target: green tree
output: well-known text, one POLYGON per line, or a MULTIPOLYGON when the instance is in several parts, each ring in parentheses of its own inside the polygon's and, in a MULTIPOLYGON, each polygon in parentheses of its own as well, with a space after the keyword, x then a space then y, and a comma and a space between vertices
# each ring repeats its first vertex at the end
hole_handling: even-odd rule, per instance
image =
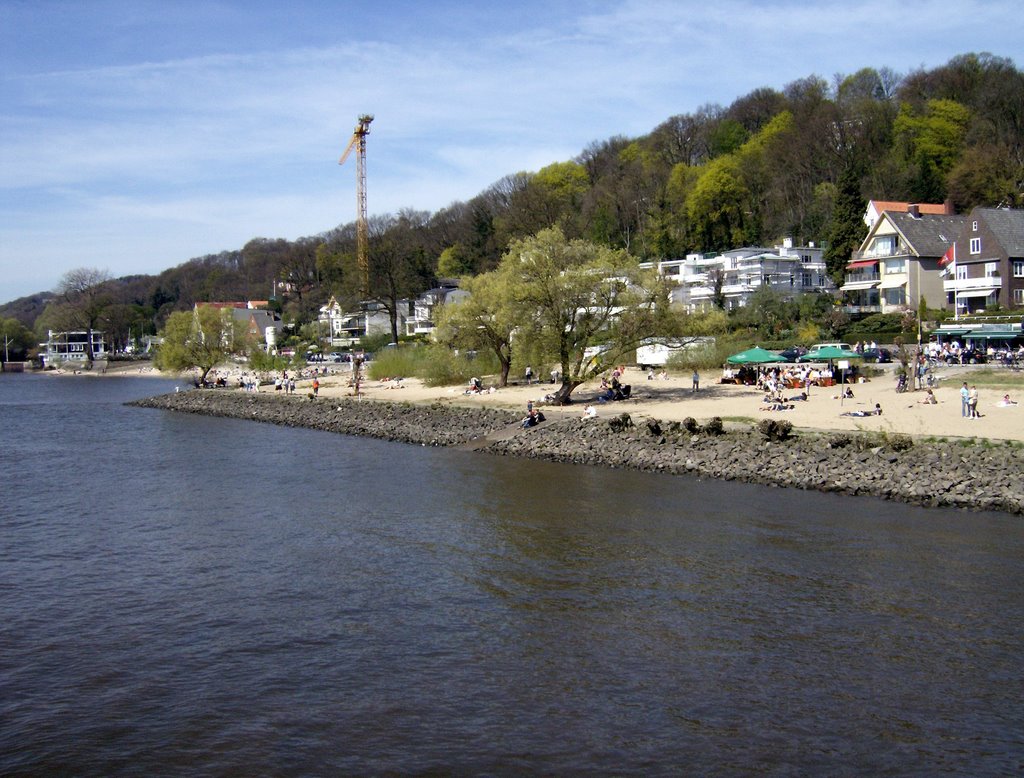
POLYGON ((737 159, 733 155, 716 158, 705 167, 686 198, 686 218, 691 230, 692 243, 706 250, 725 250, 745 243, 749 219, 748 210, 750 191, 745 182, 737 159))
POLYGON ((457 243, 444 249, 439 256, 437 266, 437 275, 441 278, 458 278, 470 274, 472 270, 472 259, 461 245, 457 243))
POLYGON ((827 245, 824 252, 824 258, 829 275, 838 284, 842 283, 846 266, 850 259, 853 251, 859 247, 867 233, 867 228, 863 217, 868 203, 860 191, 860 181, 856 168, 848 168, 842 175, 839 182, 827 235, 827 245))
POLYGON ((513 356, 513 338, 520 319, 520 309, 511 293, 508 265, 501 270, 496 270, 465 280, 461 287, 471 295, 467 299, 441 306, 436 314, 437 340, 450 346, 469 350, 488 351, 494 354, 500 366, 500 386, 506 386, 513 356))
POLYGON ((531 347, 561 365, 562 383, 554 399, 560 404, 569 403, 572 392, 581 384, 621 361, 633 358, 637 346, 646 338, 660 334, 675 335, 679 322, 669 307, 667 290, 659 277, 641 272, 636 261, 625 252, 613 250, 580 240, 567 240, 559 228, 550 228, 532 237, 514 242, 502 259, 501 272, 509 274, 508 293, 521 311, 517 337, 528 340, 531 347), (590 347, 602 348, 597 354, 590 347))
POLYGON ((13 318, 0 319, 0 358, 5 362, 9 359, 23 361, 36 344, 33 332, 26 327, 18 320, 13 318))
POLYGON ((159 369, 174 372, 199 371, 195 385, 202 385, 210 371, 223 362, 232 354, 245 350, 244 325, 233 317, 230 310, 201 305, 193 311, 175 312, 170 315, 161 333, 162 341, 157 350, 153 364, 159 369))
POLYGON ((970 110, 960 103, 946 99, 928 100, 923 114, 915 113, 909 105, 902 106, 894 124, 894 130, 897 140, 904 150, 904 154, 916 168, 915 199, 934 202, 942 201, 945 196, 945 179, 959 159, 963 151, 971 118, 970 110))

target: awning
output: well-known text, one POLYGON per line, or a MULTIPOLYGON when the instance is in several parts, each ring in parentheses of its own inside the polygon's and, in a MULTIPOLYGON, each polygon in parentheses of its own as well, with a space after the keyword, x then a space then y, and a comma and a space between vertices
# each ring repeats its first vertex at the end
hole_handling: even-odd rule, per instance
POLYGON ((858 260, 847 264, 846 268, 861 268, 873 266, 878 264, 879 260, 877 258, 872 260, 858 260))
POLYGON ((907 277, 902 277, 900 278, 887 278, 882 280, 880 284, 880 288, 885 289, 899 288, 907 285, 907 277))
POLYGON ((933 331, 933 334, 937 336, 961 336, 971 331, 969 328, 952 328, 948 329, 940 329, 933 331))
POLYGON ((1020 337, 1024 334, 1021 330, 989 330, 987 331, 971 331, 967 338, 972 339, 997 339, 1001 340, 1008 339, 1013 339, 1020 337))
POLYGON ((880 281, 876 279, 871 281, 860 281, 847 283, 841 286, 841 291, 853 291, 870 289, 879 285, 880 281))
POLYGON ((957 298, 973 298, 986 297, 998 291, 997 287, 992 289, 978 289, 961 291, 955 293, 957 298))

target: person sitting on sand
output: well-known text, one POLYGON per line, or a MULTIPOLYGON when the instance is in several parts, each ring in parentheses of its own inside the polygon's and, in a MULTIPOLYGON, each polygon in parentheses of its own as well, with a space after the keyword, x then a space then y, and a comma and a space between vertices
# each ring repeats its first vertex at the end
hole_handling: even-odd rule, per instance
POLYGON ((925 396, 920 400, 918 401, 920 404, 933 405, 937 404, 937 400, 934 394, 933 389, 929 388, 926 392, 925 396))
POLYGON ((582 419, 595 418, 598 416, 597 412, 593 405, 587 405, 584 409, 581 417, 582 419))
POLYGON ((1005 394, 1004 396, 997 404, 998 407, 1007 407, 1016 406, 1018 403, 1010 398, 1009 394, 1005 394))

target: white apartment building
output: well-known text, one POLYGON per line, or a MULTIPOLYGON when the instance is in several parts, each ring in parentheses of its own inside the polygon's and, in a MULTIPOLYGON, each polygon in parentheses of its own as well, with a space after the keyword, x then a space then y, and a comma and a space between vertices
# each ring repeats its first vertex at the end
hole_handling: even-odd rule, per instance
POLYGON ((835 293, 836 288, 828 275, 821 248, 813 245, 796 247, 789 238, 780 246, 739 248, 719 254, 691 254, 683 258, 644 263, 640 267, 652 269, 676 283, 671 293, 672 301, 690 311, 704 310, 714 306, 716 294, 721 294, 726 310, 746 306, 756 291, 767 286, 787 298, 809 293, 835 293))

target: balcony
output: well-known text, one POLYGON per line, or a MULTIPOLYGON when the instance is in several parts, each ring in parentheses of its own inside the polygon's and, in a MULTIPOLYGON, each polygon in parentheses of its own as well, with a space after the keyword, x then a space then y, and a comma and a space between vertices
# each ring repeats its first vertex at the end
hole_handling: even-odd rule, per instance
POLYGON ((856 261, 877 260, 889 258, 904 257, 912 257, 914 256, 908 247, 900 245, 894 249, 887 253, 883 251, 874 250, 862 251, 855 251, 852 253, 851 262, 856 261))
POLYGON ((944 291, 949 292, 960 292, 972 290, 982 290, 982 289, 994 291, 1001 289, 1002 285, 1001 278, 997 277, 987 277, 944 280, 943 285, 944 291))
POLYGON ((863 305, 852 304, 842 306, 842 310, 846 313, 852 315, 864 315, 880 313, 882 309, 880 304, 867 304, 863 305))

